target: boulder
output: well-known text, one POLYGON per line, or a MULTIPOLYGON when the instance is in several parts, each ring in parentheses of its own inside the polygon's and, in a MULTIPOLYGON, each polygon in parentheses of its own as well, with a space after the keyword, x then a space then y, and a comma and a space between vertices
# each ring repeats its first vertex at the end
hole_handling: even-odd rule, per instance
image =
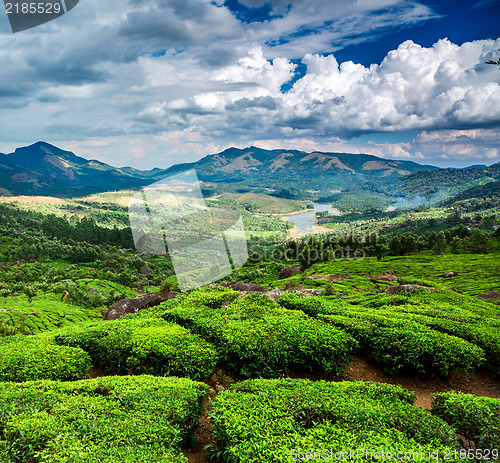
POLYGON ((423 289, 428 291, 432 291, 435 289, 434 288, 412 284, 407 284, 405 285, 400 285, 390 286, 386 288, 383 292, 387 294, 394 295, 399 294, 402 292, 412 292, 419 289, 423 289))
POLYGON ((114 303, 103 315, 103 320, 115 320, 120 318, 129 313, 135 313, 146 308, 155 306, 161 303, 174 298, 179 294, 174 291, 163 294, 155 293, 142 295, 136 298, 120 300, 114 303))
POLYGON ((349 277, 351 275, 347 274, 329 274, 325 275, 312 275, 307 277, 306 280, 312 280, 325 279, 329 281, 334 282, 342 280, 349 277))
POLYGON ((484 299, 491 299, 500 300, 500 291, 490 291, 478 295, 477 297, 484 299))
POLYGON ((453 271, 447 271, 449 272, 445 272, 442 276, 445 278, 449 278, 456 277, 457 275, 457 273, 453 271))
POLYGON ((369 277, 368 278, 380 281, 384 281, 389 282, 397 281, 398 277, 393 271, 389 271, 384 274, 374 275, 369 275, 369 277))
POLYGON ((278 279, 285 279, 293 276, 299 274, 301 270, 301 265, 299 264, 295 264, 297 265, 292 265, 281 270, 278 275, 278 279))
POLYGON ((286 292, 278 288, 274 288, 274 289, 268 292, 267 295, 275 300, 277 300, 279 297, 280 296, 286 292))
POLYGON ((241 291, 248 292, 256 292, 265 293, 269 292, 269 288, 264 287, 256 284, 251 283, 235 282, 222 282, 217 285, 221 286, 233 289, 233 290, 243 292, 241 291))
POLYGON ((37 312, 33 312, 28 315, 33 316, 35 316, 33 317, 39 318, 39 314, 37 312))
POLYGON ((322 289, 313 289, 303 288, 305 289, 295 290, 291 291, 292 293, 299 294, 303 296, 317 296, 323 293, 325 291, 322 289))

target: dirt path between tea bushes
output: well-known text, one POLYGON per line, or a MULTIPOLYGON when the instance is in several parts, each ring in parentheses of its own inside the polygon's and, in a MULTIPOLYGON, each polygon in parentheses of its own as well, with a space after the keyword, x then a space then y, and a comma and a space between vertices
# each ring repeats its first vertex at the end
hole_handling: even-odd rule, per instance
POLYGON ((416 405, 426 409, 431 409, 432 395, 438 392, 445 392, 453 390, 475 395, 496 398, 500 398, 500 380, 496 380, 487 374, 481 371, 474 371, 469 373, 459 372, 453 372, 448 379, 436 379, 427 377, 402 375, 391 376, 365 359, 360 357, 354 357, 353 361, 346 366, 342 379, 348 380, 372 381, 376 382, 394 384, 415 392, 417 398, 416 405))
MULTIPOLYGON (((452 373, 448 379, 437 379, 420 376, 413 376, 403 375, 391 376, 365 358, 354 356, 352 361, 346 367, 342 375, 337 377, 319 372, 294 372, 286 376, 297 378, 303 378, 312 380, 343 381, 371 381, 398 385, 404 388, 416 392, 416 405, 430 410, 433 393, 453 390, 485 397, 500 398, 500 380, 495 380, 483 371, 474 371, 470 373, 456 372, 452 373)), ((189 463, 209 463, 208 453, 204 448, 207 444, 215 445, 212 435, 211 424, 209 418, 210 404, 217 394, 224 386, 210 380, 206 382, 211 386, 209 397, 205 399, 204 410, 199 422, 199 427, 195 434, 196 444, 182 453, 188 458, 189 463)))

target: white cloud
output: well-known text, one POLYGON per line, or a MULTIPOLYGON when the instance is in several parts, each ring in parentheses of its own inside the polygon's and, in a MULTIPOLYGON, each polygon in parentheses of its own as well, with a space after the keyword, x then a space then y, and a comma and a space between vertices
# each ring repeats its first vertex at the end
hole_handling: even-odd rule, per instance
POLYGON ((427 153, 427 156, 437 159, 453 159, 464 163, 477 162, 488 164, 500 161, 499 130, 495 129, 471 129, 469 130, 441 130, 430 132, 424 131, 417 136, 414 141, 414 147, 427 153))
MULTIPOLYGON (((133 164, 148 167, 186 161, 231 145, 244 146, 252 144, 286 147, 316 145, 315 149, 362 152, 403 159, 443 155, 476 156, 470 146, 482 146, 477 156, 495 160, 498 144, 493 140, 483 146, 484 137, 455 141, 432 142, 424 137, 452 133, 436 129, 463 130, 473 128, 478 131, 500 125, 500 93, 498 68, 482 64, 495 57, 500 41, 485 40, 457 45, 443 39, 427 49, 407 40, 381 62, 367 67, 351 62, 338 63, 333 52, 350 44, 371 40, 388 31, 436 18, 432 9, 415 1, 396 0, 294 1, 271 1, 274 13, 282 15, 261 23, 242 24, 221 1, 197 0, 119 0, 115 3, 87 0, 64 17, 40 27, 16 35, 1 30, 0 71, 0 95, 2 99, 0 138, 4 152, 37 140, 46 140, 116 164, 133 164), (406 143, 355 144, 341 140, 364 133, 381 132, 393 133, 407 130, 426 131, 410 146, 406 143), (298 59, 307 66, 307 73, 284 94, 281 87, 291 81, 296 66, 291 60, 298 59)), ((243 0, 244 4, 255 8, 269 2, 262 0, 243 0)))

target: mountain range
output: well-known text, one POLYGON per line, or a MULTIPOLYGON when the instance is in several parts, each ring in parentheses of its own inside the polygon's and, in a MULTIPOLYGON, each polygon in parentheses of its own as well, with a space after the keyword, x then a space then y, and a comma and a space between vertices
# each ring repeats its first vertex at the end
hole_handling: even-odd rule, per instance
POLYGON ((274 189, 316 190, 325 192, 366 190, 383 192, 392 196, 418 193, 420 189, 438 189, 441 177, 453 190, 463 191, 467 186, 469 177, 474 183, 468 187, 500 178, 500 165, 485 167, 474 167, 464 170, 444 169, 403 160, 391 160, 364 154, 314 152, 310 153, 293 150, 266 150, 255 147, 241 149, 231 148, 219 153, 209 155, 194 163, 177 164, 166 169, 141 170, 129 167, 117 168, 96 160, 89 160, 45 142, 38 142, 32 145, 16 149, 14 153, 0 155, 0 195, 46 195, 62 197, 72 197, 101 192, 142 187, 168 176, 194 168, 201 181, 215 183, 274 189))

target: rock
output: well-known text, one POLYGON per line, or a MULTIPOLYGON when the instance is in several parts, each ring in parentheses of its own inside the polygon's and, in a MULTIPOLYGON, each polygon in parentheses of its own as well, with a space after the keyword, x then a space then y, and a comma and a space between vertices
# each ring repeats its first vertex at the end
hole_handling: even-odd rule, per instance
POLYGON ((369 278, 374 279, 379 281, 383 281, 390 282, 397 281, 398 277, 393 271, 388 271, 388 272, 384 274, 374 275, 369 275, 368 279, 369 278))
POLYGON ((98 290, 94 288, 89 288, 89 293, 93 295, 97 294, 98 290))
POLYGON ((28 315, 33 316, 35 316, 33 317, 39 318, 39 314, 35 312, 33 312, 28 315))
POLYGON ((290 291, 293 293, 298 294, 305 296, 317 296, 323 293, 325 291, 322 289, 308 289, 307 288, 303 289, 290 291))
POLYGON ((449 278, 456 277, 457 275, 457 273, 453 271, 447 271, 449 272, 445 272, 442 276, 445 278, 449 278))
POLYGON ((230 387, 230 386, 236 382, 231 376, 227 375, 222 378, 222 385, 226 388, 230 387))
POLYGON ((333 282, 342 280, 349 277, 351 275, 333 274, 329 274, 327 275, 312 275, 306 278, 306 280, 312 280, 325 279, 333 282))
POLYGON ((273 299, 276 300, 283 294, 286 292, 278 288, 274 288, 274 289, 268 292, 267 295, 273 299))
POLYGON ((155 306, 161 303, 174 298, 179 294, 174 291, 164 294, 152 293, 140 296, 136 298, 120 300, 114 303, 103 315, 103 320, 115 320, 120 318, 129 313, 135 313, 146 308, 155 306))
POLYGON ((215 387, 216 392, 222 392, 226 389, 220 384, 216 384, 215 387))
POLYGON ((141 274, 145 275, 149 275, 152 271, 148 264, 144 264, 140 270, 141 274))
POLYGON ((423 289, 428 291, 432 291, 435 289, 434 288, 422 286, 414 284, 408 284, 404 285, 400 285, 390 286, 386 288, 383 292, 387 294, 394 295, 399 294, 402 292, 412 292, 419 289, 423 289))
POLYGON ((477 295, 477 297, 484 299, 491 299, 500 300, 500 291, 491 291, 487 292, 477 295))
POLYGON ((292 265, 281 270, 278 275, 278 279, 285 279, 293 276, 298 274, 301 270, 301 265, 299 264, 295 264, 297 265, 292 265))
POLYGON ((251 283, 235 282, 222 282, 217 285, 230 288, 236 291, 255 292, 265 293, 269 292, 269 288, 264 287, 256 284, 251 283))

